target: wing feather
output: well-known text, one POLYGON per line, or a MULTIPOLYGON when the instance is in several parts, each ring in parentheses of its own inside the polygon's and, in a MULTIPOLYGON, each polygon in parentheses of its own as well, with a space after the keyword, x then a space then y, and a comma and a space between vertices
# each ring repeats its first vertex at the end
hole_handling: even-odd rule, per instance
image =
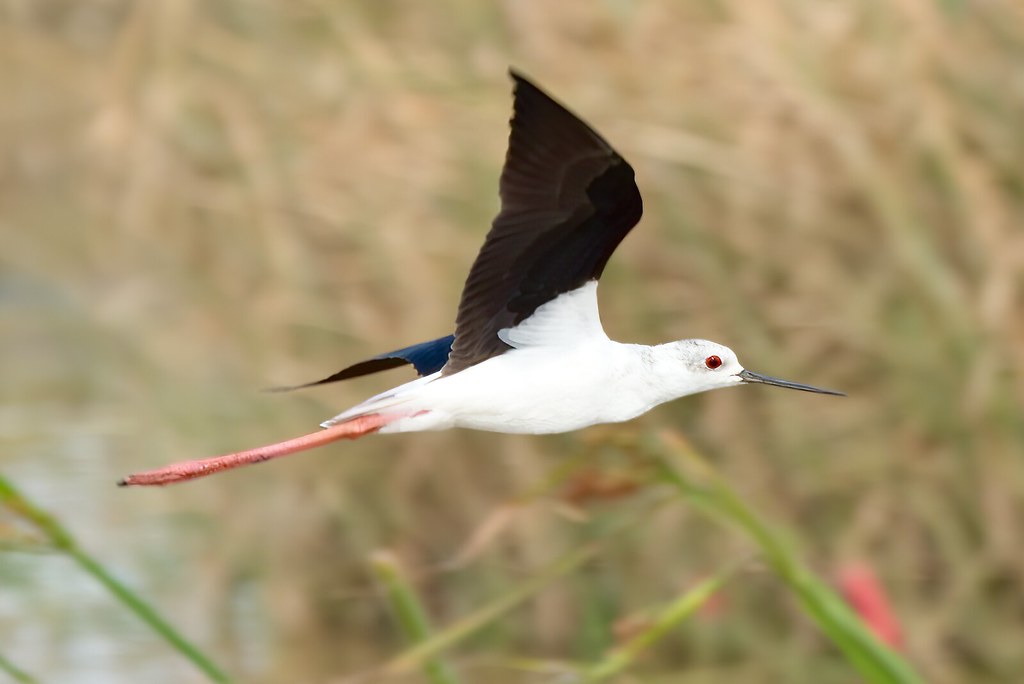
POLYGON ((455 335, 450 335, 445 337, 417 344, 401 349, 384 353, 347 367, 323 379, 299 385, 274 388, 270 391, 287 391, 311 387, 345 380, 412 364, 420 376, 426 376, 441 370, 447 361, 455 335))
POLYGON ((547 302, 599 278, 611 254, 642 216, 642 200, 634 179, 634 171, 599 134, 524 77, 513 71, 514 107, 508 151, 499 186, 501 208, 468 275, 457 314, 455 340, 443 372, 450 375, 510 349, 497 333, 516 326, 547 302))

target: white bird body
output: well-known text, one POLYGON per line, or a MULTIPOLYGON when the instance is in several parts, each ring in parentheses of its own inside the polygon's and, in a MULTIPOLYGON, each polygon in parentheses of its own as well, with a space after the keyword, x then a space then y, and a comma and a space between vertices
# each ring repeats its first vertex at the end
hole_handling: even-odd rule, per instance
POLYGON ((597 424, 622 422, 635 418, 661 403, 716 387, 740 383, 738 364, 729 348, 704 340, 686 340, 654 346, 620 343, 609 339, 599 321, 596 280, 546 303, 518 327, 502 330, 501 337, 514 348, 450 376, 438 372, 377 395, 321 424, 327 428, 359 416, 378 413, 403 416, 379 429, 382 434, 447 429, 456 427, 497 432, 542 434, 568 432, 597 424), (716 354, 724 363, 714 371, 707 369, 702 360, 716 354))
MULTIPOLYGON (((444 377, 439 373, 401 387, 389 395, 400 403, 388 403, 395 409, 425 412, 387 424, 380 433, 438 430, 457 427, 496 432, 538 434, 569 432, 596 424, 625 422, 641 415, 662 403, 707 389, 697 378, 669 372, 674 362, 678 367, 680 342, 654 346, 621 343, 607 339, 582 341, 574 346, 515 350, 481 363, 457 375, 444 377)), ((375 410, 372 403, 354 415, 375 410)), ((346 419, 353 416, 347 412, 340 415, 346 419)), ((737 378, 727 384, 740 384, 737 378)), ((332 419, 324 427, 335 424, 332 419)))
POLYGON ((611 341, 600 324, 596 285, 611 254, 642 217, 642 201, 632 167, 592 128, 522 76, 512 72, 515 87, 509 146, 499 185, 502 206, 469 273, 458 308, 455 334, 373 357, 306 386, 335 382, 411 363, 422 377, 375 396, 321 424, 324 430, 274 444, 212 458, 183 462, 124 478, 121 485, 160 485, 205 476, 219 471, 286 455, 341 439, 354 439, 373 432, 390 433, 466 428, 495 432, 536 434, 568 432, 596 424, 628 421, 665 402, 694 393, 746 383, 762 383, 827 394, 840 394, 746 371, 728 347, 695 338, 650 347, 611 341))
MULTIPOLYGON (((640 356, 627 346, 611 341, 591 340, 571 347, 516 350, 484 362, 454 376, 431 375, 426 383, 400 387, 387 402, 394 410, 415 412, 381 428, 382 433, 439 430, 457 427, 496 432, 545 434, 571 431, 599 423, 620 422, 635 417, 654 405, 640 396, 641 382, 630 382, 641 368, 640 356), (616 395, 610 399, 602 391, 611 386, 617 387, 616 395)), ((372 402, 364 411, 377 412, 372 402)))

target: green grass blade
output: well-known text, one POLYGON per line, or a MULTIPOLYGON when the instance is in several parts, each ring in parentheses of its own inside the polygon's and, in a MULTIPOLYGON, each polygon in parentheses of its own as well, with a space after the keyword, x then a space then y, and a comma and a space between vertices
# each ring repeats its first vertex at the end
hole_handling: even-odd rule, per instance
POLYGON ((536 575, 473 613, 465 617, 392 660, 385 668, 385 672, 395 674, 411 670, 436 654, 452 646, 476 631, 489 624, 499 617, 529 598, 549 583, 571 571, 594 556, 600 546, 592 543, 570 551, 536 575))
POLYGON ((733 574, 738 566, 733 565, 702 581, 682 594, 659 611, 652 624, 642 632, 609 653, 605 658, 588 669, 586 673, 586 681, 599 681, 612 677, 631 665, 641 653, 666 635, 674 628, 689 617, 710 599, 733 574))
POLYGON ((879 641, 867 628, 861 620, 829 586, 815 577, 777 533, 766 524, 714 471, 708 463, 680 439, 670 434, 666 434, 651 447, 667 481, 705 513, 717 521, 740 529, 754 540, 773 570, 794 592, 804 610, 841 651, 849 662, 870 682, 880 684, 916 684, 922 682, 903 658, 879 641), (696 477, 687 476, 688 471, 693 472, 696 477))
MULTIPOLYGON (((395 556, 388 552, 379 552, 373 556, 371 563, 374 574, 384 589, 397 621, 408 639, 415 644, 422 644, 431 638, 431 627, 426 613, 413 588, 407 580, 395 556)), ((422 668, 428 679, 435 684, 455 684, 459 681, 453 670, 435 654, 422 660, 422 668)))
POLYGON ((0 654, 0 670, 6 673, 16 682, 23 684, 35 684, 38 680, 28 673, 21 669, 8 659, 2 654, 0 654))
POLYGON ((571 572, 596 555, 605 541, 647 519, 653 511, 671 502, 673 499, 658 498, 637 514, 618 521, 602 530, 598 539, 586 543, 567 552, 530 578, 483 607, 436 633, 430 638, 396 657, 384 667, 385 674, 397 674, 407 672, 416 667, 435 654, 452 646, 500 617, 534 595, 549 583, 571 572))
POLYGON ((103 585, 130 610, 201 671, 213 682, 228 682, 229 678, 212 660, 171 626, 160 614, 138 595, 118 580, 104 567, 80 547, 72 536, 57 519, 25 498, 11 482, 0 475, 0 503, 33 525, 47 538, 54 548, 75 560, 79 566, 103 585))

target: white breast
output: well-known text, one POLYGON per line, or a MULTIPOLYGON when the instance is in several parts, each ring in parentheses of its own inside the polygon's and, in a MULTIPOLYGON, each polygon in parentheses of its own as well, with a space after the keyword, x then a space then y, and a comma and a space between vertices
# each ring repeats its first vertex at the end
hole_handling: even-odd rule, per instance
POLYGON ((653 405, 639 381, 638 372, 640 363, 633 345, 624 345, 606 340, 568 347, 515 349, 451 376, 441 377, 403 393, 401 411, 425 411, 422 415, 397 422, 383 431, 398 432, 462 427, 490 431, 540 434, 571 431, 594 424, 628 420, 646 411, 653 405))
POLYGON ((410 416, 386 426, 381 432, 403 432, 461 427, 498 432, 551 433, 571 431, 594 424, 630 420, 664 400, 652 385, 649 348, 612 342, 606 335, 599 321, 596 296, 597 282, 590 282, 539 307, 528 319, 516 327, 500 331, 500 336, 513 349, 452 375, 435 374, 393 389, 343 413, 325 425, 368 412, 385 411, 406 413, 410 416))

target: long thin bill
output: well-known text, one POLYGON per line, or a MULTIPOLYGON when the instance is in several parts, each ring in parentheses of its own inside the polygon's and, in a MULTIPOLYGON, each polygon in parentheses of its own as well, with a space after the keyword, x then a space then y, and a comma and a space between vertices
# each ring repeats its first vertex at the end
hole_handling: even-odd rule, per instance
POLYGON ((847 396, 843 392, 792 382, 760 374, 745 369, 737 374, 744 382, 765 384, 803 391, 838 396, 847 396))

